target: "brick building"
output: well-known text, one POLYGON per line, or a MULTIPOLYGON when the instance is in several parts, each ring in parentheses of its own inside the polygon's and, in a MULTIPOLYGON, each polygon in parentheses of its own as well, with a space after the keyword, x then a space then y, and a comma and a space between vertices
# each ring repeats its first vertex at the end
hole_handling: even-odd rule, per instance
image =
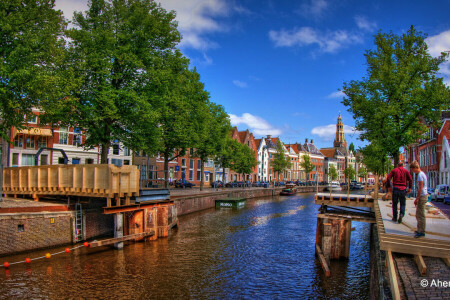
MULTIPOLYGON (((256 159, 258 159, 258 147, 252 132, 251 134, 248 129, 245 131, 238 131, 236 126, 232 131, 232 138, 240 143, 245 145, 252 149, 254 153, 256 159)), ((252 169, 252 173, 243 175, 237 173, 233 170, 230 170, 230 181, 247 181, 245 180, 254 181, 258 181, 258 165, 252 169)))

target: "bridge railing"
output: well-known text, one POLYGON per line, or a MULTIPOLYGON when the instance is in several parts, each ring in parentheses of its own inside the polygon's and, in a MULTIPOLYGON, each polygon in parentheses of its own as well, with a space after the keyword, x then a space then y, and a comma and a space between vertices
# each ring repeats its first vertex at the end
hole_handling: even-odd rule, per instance
POLYGON ((3 193, 7 195, 13 195, 17 194, 28 195, 71 195, 112 198, 115 197, 134 196, 139 195, 139 171, 136 166, 125 166, 119 167, 109 164, 104 164, 100 165, 55 165, 24 167, 15 167, 3 169, 3 193))

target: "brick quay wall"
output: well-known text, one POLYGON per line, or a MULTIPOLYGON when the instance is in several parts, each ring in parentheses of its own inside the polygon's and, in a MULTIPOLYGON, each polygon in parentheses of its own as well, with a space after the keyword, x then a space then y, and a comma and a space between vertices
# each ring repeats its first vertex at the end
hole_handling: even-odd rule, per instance
MULTIPOLYGON (((279 187, 280 188, 236 188, 230 189, 230 188, 222 190, 220 188, 216 191, 200 194, 190 190, 191 194, 171 196, 171 199, 174 200, 177 210, 178 217, 179 216, 215 207, 215 200, 228 197, 237 198, 254 198, 274 196, 279 194, 283 188, 279 187)), ((298 193, 315 193, 317 189, 314 187, 297 187, 298 193)), ((324 187, 319 187, 319 192, 323 191, 324 187)))

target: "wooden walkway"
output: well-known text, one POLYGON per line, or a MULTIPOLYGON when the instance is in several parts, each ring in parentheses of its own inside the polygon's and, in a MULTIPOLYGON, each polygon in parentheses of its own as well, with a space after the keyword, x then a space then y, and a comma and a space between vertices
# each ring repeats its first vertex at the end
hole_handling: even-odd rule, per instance
POLYGON ((415 216, 416 210, 412 200, 406 200, 406 212, 401 224, 392 221, 392 206, 391 201, 387 201, 377 200, 376 206, 374 206, 377 224, 381 250, 416 255, 436 257, 450 259, 450 221, 444 214, 436 215, 426 214, 426 236, 421 238, 414 238, 414 233, 417 224, 415 216))
POLYGON ((374 207, 374 201, 372 197, 368 195, 364 195, 350 194, 349 195, 342 193, 332 193, 330 198, 330 193, 317 193, 315 196, 315 204, 321 205, 338 206, 364 207, 374 207))

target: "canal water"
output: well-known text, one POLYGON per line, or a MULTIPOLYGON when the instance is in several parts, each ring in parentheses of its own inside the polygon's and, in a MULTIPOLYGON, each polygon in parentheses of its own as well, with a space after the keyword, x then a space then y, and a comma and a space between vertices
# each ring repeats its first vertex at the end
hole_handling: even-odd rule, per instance
MULTIPOLYGON (((248 200, 245 207, 238 210, 226 209, 211 209, 181 217, 179 228, 173 230, 170 237, 155 241, 127 244, 122 252, 106 247, 88 249, 82 248, 47 259, 33 261, 29 264, 12 265, 9 270, 0 269, 0 298, 103 298, 152 299, 296 299, 340 298, 368 299, 370 281, 369 258, 369 224, 353 222, 350 259, 331 262, 331 277, 326 278, 314 254, 317 209, 311 193, 291 197, 280 197, 253 199, 248 200)), ((2 262, 6 259, 10 262, 18 261, 64 250, 60 248, 3 258, 2 262)))

